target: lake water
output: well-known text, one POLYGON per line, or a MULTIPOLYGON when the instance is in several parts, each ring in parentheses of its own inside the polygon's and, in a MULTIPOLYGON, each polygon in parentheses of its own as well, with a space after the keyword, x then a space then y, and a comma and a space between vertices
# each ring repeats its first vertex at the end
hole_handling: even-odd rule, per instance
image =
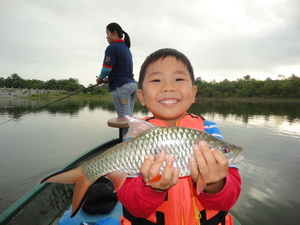
MULTIPOLYGON (((243 181, 241 196, 231 212, 243 225, 250 224, 298 224, 300 217, 298 211, 300 207, 300 196, 299 192, 300 182, 300 104, 292 103, 250 103, 221 102, 203 102, 195 104, 190 111, 217 123, 227 141, 243 147, 244 160, 238 164, 243 181)), ((107 126, 107 120, 116 115, 112 103, 100 100, 64 100, 32 112, 32 110, 47 103, 47 101, 38 101, 0 98, 0 213, 21 196, 47 176, 79 155, 100 144, 118 137, 118 130, 107 126), (20 114, 24 116, 17 118, 20 114)), ((134 116, 143 117, 149 113, 138 105, 134 116)))

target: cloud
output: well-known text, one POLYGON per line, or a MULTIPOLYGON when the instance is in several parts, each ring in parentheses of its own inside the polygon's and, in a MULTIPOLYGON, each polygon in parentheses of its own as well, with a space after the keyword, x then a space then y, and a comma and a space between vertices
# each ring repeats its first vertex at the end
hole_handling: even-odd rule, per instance
MULTIPOLYGON (((118 22, 131 37, 132 45, 131 49, 134 59, 134 72, 137 76, 141 64, 147 55, 160 48, 167 47, 177 48, 189 57, 194 67, 196 75, 208 80, 236 79, 248 74, 252 77, 264 79, 268 76, 274 78, 283 71, 300 75, 300 66, 299 22, 299 2, 295 0, 204 0, 174 1, 146 0, 142 1, 128 0, 117 1, 81 0, 68 1, 54 0, 36 1, 28 0, 1 1, 0 6, 1 21, 0 26, 0 77, 6 77, 13 73, 18 73, 23 79, 42 79, 40 80, 76 78, 85 85, 93 82, 101 67, 104 51, 107 45, 105 30, 106 25, 111 22, 118 22)), ((287 77, 292 74, 282 74, 287 77)))

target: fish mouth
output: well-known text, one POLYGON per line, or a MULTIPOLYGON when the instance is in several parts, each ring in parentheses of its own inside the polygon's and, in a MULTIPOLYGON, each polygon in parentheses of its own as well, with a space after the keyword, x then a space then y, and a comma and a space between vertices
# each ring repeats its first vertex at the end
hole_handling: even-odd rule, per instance
POLYGON ((171 105, 175 104, 179 102, 179 100, 175 98, 165 98, 160 100, 159 99, 159 103, 166 105, 171 105))

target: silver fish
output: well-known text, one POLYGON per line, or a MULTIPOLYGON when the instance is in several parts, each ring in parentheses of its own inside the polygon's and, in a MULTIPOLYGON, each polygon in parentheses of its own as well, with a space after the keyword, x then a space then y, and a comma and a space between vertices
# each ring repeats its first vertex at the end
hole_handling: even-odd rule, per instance
MULTIPOLYGON (((76 183, 81 188, 75 188, 73 199, 72 215, 75 215, 82 203, 85 195, 90 185, 94 183, 100 177, 105 176, 112 181, 116 192, 120 188, 128 175, 138 174, 141 166, 144 161, 150 154, 155 155, 164 150, 167 155, 173 155, 175 160, 174 163, 180 170, 180 177, 190 176, 189 159, 193 154, 192 146, 203 140, 212 148, 218 149, 228 160, 229 163, 234 163, 241 152, 243 148, 228 143, 209 134, 195 129, 180 127, 157 127, 142 120, 134 118, 129 118, 129 136, 134 134, 134 138, 116 145, 103 153, 71 170, 59 172, 44 179, 42 182, 76 183)), ((163 164, 161 171, 165 168, 163 164)))

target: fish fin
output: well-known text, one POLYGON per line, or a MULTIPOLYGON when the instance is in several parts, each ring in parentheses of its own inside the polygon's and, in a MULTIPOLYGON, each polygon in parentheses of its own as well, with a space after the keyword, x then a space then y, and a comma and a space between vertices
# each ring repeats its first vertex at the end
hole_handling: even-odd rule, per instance
POLYGON ((198 176, 196 184, 196 192, 198 196, 202 191, 203 191, 206 186, 206 183, 203 177, 202 176, 198 176))
POLYGON ((133 138, 139 135, 147 130, 152 128, 156 126, 152 124, 138 118, 129 116, 125 116, 125 117, 128 121, 129 128, 127 133, 124 138, 133 138))
POLYGON ((237 155, 239 156, 236 156, 236 158, 230 161, 229 160, 229 164, 232 164, 237 163, 243 160, 244 158, 245 157, 241 155, 237 155))
POLYGON ((158 182, 161 178, 161 174, 159 174, 157 175, 151 179, 151 180, 147 182, 147 185, 153 184, 158 182))
POLYGON ((88 194, 89 187, 90 187, 92 183, 82 174, 82 176, 76 181, 73 195, 72 206, 72 212, 71 217, 75 216, 83 204, 88 194))
POLYGON ((73 194, 72 209, 72 213, 71 217, 73 217, 78 211, 82 205, 87 195, 87 192, 90 186, 93 182, 86 177, 83 172, 81 167, 77 167, 70 169, 61 171, 57 173, 50 175, 40 182, 42 183, 46 182, 57 183, 75 183, 74 193, 73 194))
POLYGON ((113 183, 114 187, 114 192, 117 192, 121 187, 125 181, 128 175, 129 174, 123 173, 114 172, 107 174, 105 177, 111 181, 113 183))
POLYGON ((60 171, 49 176, 45 178, 40 182, 42 183, 75 183, 76 180, 80 177, 81 169, 80 167, 74 167, 72 168, 60 171))

